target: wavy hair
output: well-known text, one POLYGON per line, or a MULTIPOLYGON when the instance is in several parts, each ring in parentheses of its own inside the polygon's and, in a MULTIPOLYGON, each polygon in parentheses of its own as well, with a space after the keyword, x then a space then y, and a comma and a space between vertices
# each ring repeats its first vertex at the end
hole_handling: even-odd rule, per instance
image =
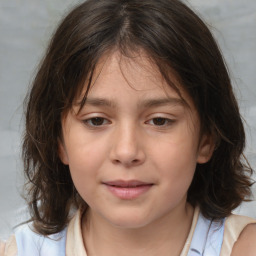
MULTIPOLYGON (((171 82, 170 70, 175 71, 184 89, 192 98, 200 117, 202 131, 212 134, 215 139, 216 148, 209 163, 197 165, 194 177, 188 192, 187 200, 193 205, 199 205, 203 214, 208 218, 220 219, 229 215, 231 211, 250 195, 250 187, 252 183, 250 177, 252 170, 243 155, 245 143, 245 134, 237 102, 233 92, 228 72, 221 53, 211 33, 205 24, 193 11, 180 1, 176 0, 88 0, 73 9, 62 21, 53 35, 45 55, 39 66, 30 91, 27 96, 25 106, 26 121, 23 145, 23 154, 24 168, 27 179, 26 190, 26 196, 35 229, 44 236, 61 231, 68 223, 71 208, 87 204, 79 196, 73 184, 68 166, 66 166, 60 161, 58 151, 58 142, 62 137, 61 120, 62 115, 70 110, 77 95, 82 93, 85 81, 88 85, 88 92, 96 66, 103 54, 109 53, 116 48, 125 56, 143 49, 158 68, 160 73, 170 86, 179 91, 175 84, 171 82)), ((86 102, 86 92, 83 99, 81 106, 86 102)))

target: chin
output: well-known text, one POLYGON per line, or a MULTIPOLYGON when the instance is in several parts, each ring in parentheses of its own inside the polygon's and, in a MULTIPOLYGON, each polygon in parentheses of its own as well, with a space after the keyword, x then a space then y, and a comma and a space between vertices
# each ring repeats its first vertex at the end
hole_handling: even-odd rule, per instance
POLYGON ((118 216, 113 214, 108 220, 108 222, 112 224, 115 227, 125 229, 135 229, 142 228, 148 225, 150 222, 146 216, 140 215, 136 215, 133 213, 127 213, 120 216, 119 214, 118 216))

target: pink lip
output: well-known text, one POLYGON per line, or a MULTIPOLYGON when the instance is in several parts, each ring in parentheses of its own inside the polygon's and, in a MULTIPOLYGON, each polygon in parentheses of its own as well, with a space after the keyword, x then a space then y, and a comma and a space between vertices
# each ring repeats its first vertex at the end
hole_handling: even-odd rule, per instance
POLYGON ((102 183, 106 186, 110 192, 116 196, 121 199, 129 200, 137 198, 141 195, 148 191, 153 185, 152 183, 147 183, 135 180, 126 181, 122 180, 117 180, 113 181, 110 181, 102 183))

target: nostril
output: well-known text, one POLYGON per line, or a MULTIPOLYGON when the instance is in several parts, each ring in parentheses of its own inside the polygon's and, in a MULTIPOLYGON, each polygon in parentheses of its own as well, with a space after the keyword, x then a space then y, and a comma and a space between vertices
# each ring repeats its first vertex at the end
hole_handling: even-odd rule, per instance
POLYGON ((119 164, 123 165, 128 166, 138 165, 143 163, 145 159, 145 155, 143 150, 137 146, 129 144, 128 146, 127 142, 125 145, 119 141, 119 144, 115 145, 111 150, 109 156, 112 163, 116 165, 119 164))
POLYGON ((123 161, 116 159, 114 159, 113 162, 115 164, 122 164, 128 166, 136 165, 140 163, 141 161, 139 159, 135 159, 130 161, 123 161))

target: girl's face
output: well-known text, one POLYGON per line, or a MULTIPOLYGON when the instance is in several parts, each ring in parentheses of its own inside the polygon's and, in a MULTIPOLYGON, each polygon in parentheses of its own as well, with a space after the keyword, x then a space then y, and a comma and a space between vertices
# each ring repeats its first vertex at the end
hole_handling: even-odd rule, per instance
MULTIPOLYGON (((185 210, 187 192, 192 180, 197 163, 206 163, 211 156, 213 146, 210 136, 200 136, 200 124, 198 115, 190 98, 180 89, 183 97, 190 107, 186 106, 177 93, 167 85, 155 68, 149 61, 147 57, 140 56, 133 59, 122 57, 116 52, 103 61, 105 62, 98 65, 98 72, 89 93, 85 106, 78 113, 79 106, 75 106, 62 121, 63 133, 63 140, 60 144, 60 156, 63 163, 69 165, 74 184, 80 195, 89 206, 89 213, 96 218, 115 226, 126 228, 142 227, 154 222, 159 221, 167 215, 178 214, 185 210)), ((174 76, 173 81, 179 86, 174 76)))

